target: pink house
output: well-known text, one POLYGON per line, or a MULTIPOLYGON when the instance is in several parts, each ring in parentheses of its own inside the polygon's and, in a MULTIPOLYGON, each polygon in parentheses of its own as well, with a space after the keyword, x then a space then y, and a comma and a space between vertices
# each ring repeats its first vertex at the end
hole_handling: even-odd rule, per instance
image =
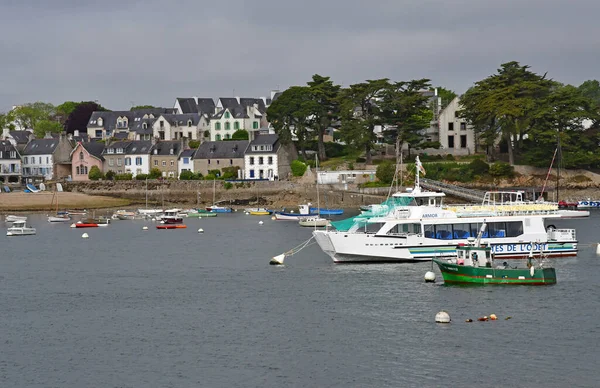
POLYGON ((72 181, 89 181, 88 175, 90 170, 93 166, 97 166, 103 172, 103 164, 104 158, 102 155, 104 148, 104 143, 91 141, 86 143, 78 142, 77 144, 71 153, 72 171, 72 181))

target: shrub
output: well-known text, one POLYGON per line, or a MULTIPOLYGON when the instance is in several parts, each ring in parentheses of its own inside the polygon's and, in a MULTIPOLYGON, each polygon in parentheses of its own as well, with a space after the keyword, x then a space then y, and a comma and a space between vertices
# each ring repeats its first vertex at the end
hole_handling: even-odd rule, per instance
POLYGON ((136 180, 144 180, 148 179, 148 174, 137 174, 135 177, 136 180))
POLYGON ((150 173, 148 175, 148 179, 157 179, 162 177, 162 173, 160 169, 156 168, 152 168, 150 171, 150 173))
POLYGON ((290 167, 292 171, 293 176, 303 176, 307 168, 306 164, 299 160, 295 160, 291 162, 290 167))
POLYGON ((91 180, 96 180, 103 179, 104 177, 103 173, 101 171, 98 166, 92 166, 88 174, 88 178, 91 180))
POLYGON ((197 176, 193 172, 188 170, 183 170, 185 171, 182 171, 179 177, 180 180, 192 180, 197 179, 197 176))
POLYGON ((455 159, 455 157, 451 154, 447 154, 445 157, 446 160, 450 161, 454 161, 455 159))
POLYGON ((354 165, 351 161, 349 164, 348 162, 348 169, 350 170, 354 170, 354 165))
POLYGON ((497 162, 492 164, 489 168, 489 174, 495 177, 513 177, 514 175, 514 167, 507 163, 503 162, 497 162))
POLYGON ((225 182, 223 186, 226 189, 224 190, 229 190, 229 189, 233 188, 233 184, 230 182, 225 182))
POLYGON ((476 175, 483 175, 488 173, 489 171, 489 166, 486 162, 481 159, 474 159, 473 161, 469 163, 469 168, 475 176, 476 175))
POLYGON ((381 182, 389 184, 393 181, 395 174, 396 169, 395 164, 388 161, 380 164, 377 168, 376 172, 376 176, 379 180, 381 182))
POLYGON ((239 129, 234 132, 231 138, 233 140, 247 140, 249 139, 249 135, 247 131, 242 129, 239 129))
POLYGON ((355 161, 357 163, 365 163, 366 161, 366 159, 361 157, 357 157, 355 161))
POLYGON ((192 149, 197 149, 199 147, 200 143, 200 141, 196 140, 190 140, 188 144, 191 150, 192 149))
POLYGON ((119 181, 122 180, 132 180, 133 178, 133 174, 129 173, 126 173, 122 174, 116 174, 114 177, 114 179, 119 181))
POLYGON ((209 130, 205 130, 203 134, 205 138, 209 138, 210 136, 210 132, 209 130))
POLYGON ((206 180, 214 180, 216 179, 216 175, 210 173, 208 174, 203 178, 206 180))
POLYGON ((108 180, 113 180, 115 176, 115 172, 111 170, 109 170, 105 175, 105 179, 108 180))
POLYGON ((229 166, 231 167, 226 167, 222 168, 222 178, 226 180, 229 179, 237 179, 238 177, 238 170, 241 168, 238 166, 229 166))

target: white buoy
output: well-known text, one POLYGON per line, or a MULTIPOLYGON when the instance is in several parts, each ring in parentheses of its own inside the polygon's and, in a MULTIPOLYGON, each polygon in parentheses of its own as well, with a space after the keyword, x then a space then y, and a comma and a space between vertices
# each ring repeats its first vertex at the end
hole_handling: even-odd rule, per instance
POLYGON ((145 226, 141 229, 146 230, 148 230, 148 228, 149 227, 145 226))
POLYGON ((597 244, 596 254, 599 255, 600 255, 600 243, 597 244))
POLYGON ((450 323, 451 319, 449 315, 446 311, 441 311, 437 313, 435 317, 435 322, 438 323, 450 323))
POLYGON ((436 278, 436 276, 434 272, 430 271, 427 271, 424 277, 425 282, 428 283, 434 283, 436 278))
POLYGON ((250 213, 249 212, 245 212, 245 215, 249 215, 250 213))
POLYGON ((198 233, 203 233, 204 231, 201 227, 199 230, 198 228, 198 233))
POLYGON ((276 217, 274 216, 271 217, 272 220, 276 220, 276 217))
POLYGON ((74 223, 70 225, 70 228, 76 228, 76 224, 74 223))
POLYGON ((259 221, 259 225, 263 225, 263 221, 261 221, 263 220, 259 221))
POLYGON ((290 213, 294 213, 294 210, 291 210, 290 213))
POLYGON ((285 258, 285 254, 280 254, 280 255, 272 257, 272 258, 269 263, 271 265, 283 265, 284 260, 285 258))
POLYGON ((87 233, 83 233, 82 236, 82 238, 86 239, 90 237, 89 236, 87 233))

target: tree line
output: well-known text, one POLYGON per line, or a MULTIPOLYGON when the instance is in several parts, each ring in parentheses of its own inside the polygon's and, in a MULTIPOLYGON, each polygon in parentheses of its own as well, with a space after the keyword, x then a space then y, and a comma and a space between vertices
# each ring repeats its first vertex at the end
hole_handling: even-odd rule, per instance
MULTIPOLYGON (((539 166, 548 166, 553 157, 558 158, 563 167, 600 168, 600 157, 597 152, 600 141, 600 84, 595 80, 586 81, 578 87, 567 85, 532 72, 528 66, 513 61, 500 65, 496 73, 474 84, 460 99, 461 109, 457 114, 473 126, 478 143, 487 148, 489 160, 494 161, 496 147, 508 154, 508 162, 513 165, 517 162, 539 166)), ((393 82, 386 78, 366 81, 343 88, 327 77, 316 74, 305 86, 293 86, 283 92, 268 108, 267 117, 283 143, 291 142, 294 137, 302 155, 306 160, 306 146, 312 139, 317 138, 319 160, 327 159, 323 136, 330 127, 339 131, 340 137, 348 146, 365 152, 366 163, 371 163, 371 153, 377 140, 374 130, 376 126, 383 126, 383 142, 396 145, 397 155, 405 144, 411 149, 439 148, 439 143, 427 141, 423 133, 430 125, 436 105, 430 94, 424 92, 434 90, 429 78, 393 82)), ((442 109, 457 95, 450 90, 438 86, 438 95, 442 98, 442 109)))

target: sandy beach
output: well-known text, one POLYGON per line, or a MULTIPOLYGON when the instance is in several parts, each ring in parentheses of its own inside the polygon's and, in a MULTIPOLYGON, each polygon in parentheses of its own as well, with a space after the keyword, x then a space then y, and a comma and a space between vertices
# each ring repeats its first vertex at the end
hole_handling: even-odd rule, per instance
MULTIPOLYGON (((29 211, 49 211, 56 207, 56 198, 53 206, 53 192, 26 193, 24 192, 12 192, 10 193, 4 193, 0 194, 0 212, 29 211)), ((101 196, 89 195, 80 193, 64 192, 57 193, 58 198, 59 210, 70 209, 93 209, 119 207, 130 205, 131 201, 126 199, 101 196)))

